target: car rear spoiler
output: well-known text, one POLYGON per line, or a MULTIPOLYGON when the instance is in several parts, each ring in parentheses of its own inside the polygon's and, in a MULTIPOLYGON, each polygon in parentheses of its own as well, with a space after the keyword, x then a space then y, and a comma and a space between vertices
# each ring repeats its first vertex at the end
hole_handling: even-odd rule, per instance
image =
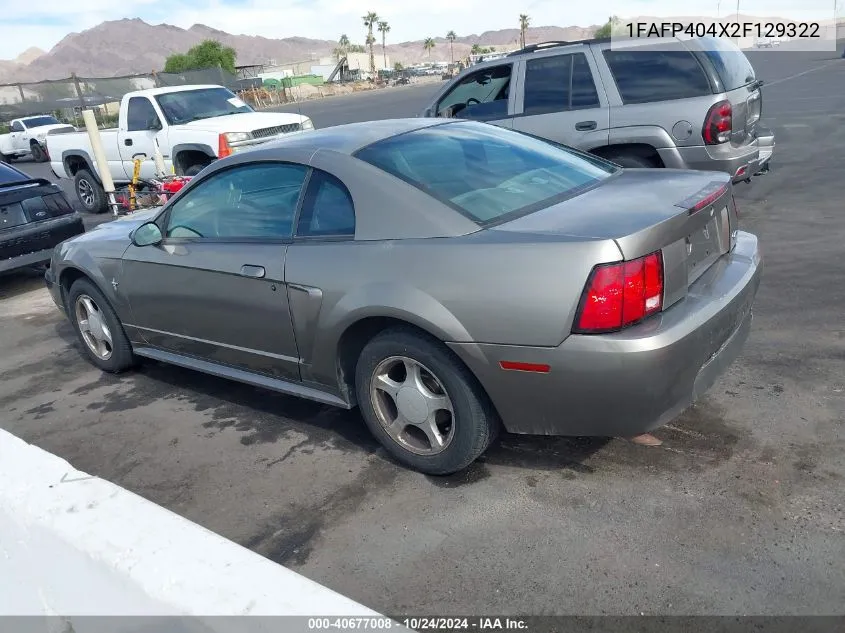
POLYGON ((52 184, 51 182, 43 178, 33 178, 24 180, 0 183, 0 189, 17 187, 24 186, 31 186, 35 185, 40 186, 48 186, 52 184))

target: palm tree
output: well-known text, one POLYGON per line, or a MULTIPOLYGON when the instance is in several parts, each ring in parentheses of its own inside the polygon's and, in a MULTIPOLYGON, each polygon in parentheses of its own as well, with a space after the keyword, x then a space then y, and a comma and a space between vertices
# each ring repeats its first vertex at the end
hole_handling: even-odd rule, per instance
POLYGON ((390 27, 387 21, 378 21, 378 31, 382 34, 383 64, 384 68, 387 69, 386 50, 386 34, 390 31, 390 27))
POLYGON ((481 52, 481 46, 477 43, 476 43, 472 45, 471 50, 471 54, 476 55, 480 54, 481 52))
POLYGON ((454 31, 455 30, 450 30, 446 36, 450 44, 450 63, 454 63, 453 47, 453 43, 457 36, 454 31))
POLYGON ((368 29, 367 34, 366 43, 369 48, 370 66, 370 71, 373 78, 375 77, 375 66, 373 49, 373 45, 375 42, 375 38, 373 34, 373 29, 379 20, 378 16, 375 12, 371 11, 362 17, 364 24, 368 29))
POLYGON ((350 40, 346 34, 342 34, 338 41, 338 47, 336 47, 334 51, 338 61, 343 57, 347 55, 350 45, 350 40))
POLYGON ((519 18, 520 30, 521 48, 525 48, 526 44, 526 32, 528 27, 530 23, 530 17, 526 14, 520 14, 519 18))
POLYGON ((431 50, 436 46, 435 42, 433 38, 430 37, 425 39, 423 47, 428 53, 429 60, 431 57, 431 50))

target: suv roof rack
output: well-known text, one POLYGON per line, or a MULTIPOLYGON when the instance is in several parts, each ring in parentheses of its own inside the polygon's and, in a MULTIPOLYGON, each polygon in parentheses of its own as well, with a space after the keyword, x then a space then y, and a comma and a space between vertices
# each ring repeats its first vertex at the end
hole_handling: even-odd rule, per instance
POLYGON ((548 41, 543 43, 532 44, 516 51, 511 52, 506 56, 513 56, 533 52, 541 49, 567 45, 571 43, 567 41, 548 41))
POLYGON ((605 38, 589 38, 580 40, 566 41, 551 41, 532 44, 516 51, 511 52, 506 56, 515 56, 530 53, 549 48, 579 44, 587 44, 608 42, 612 40, 609 36, 605 38))

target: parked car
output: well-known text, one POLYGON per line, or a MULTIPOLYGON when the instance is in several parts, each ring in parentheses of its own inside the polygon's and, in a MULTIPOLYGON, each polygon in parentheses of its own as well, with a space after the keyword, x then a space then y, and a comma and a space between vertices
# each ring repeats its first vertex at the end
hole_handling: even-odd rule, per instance
POLYGON ((0 163, 0 272, 49 263, 53 247, 66 239, 84 233, 83 221, 79 214, 74 211, 60 188, 42 179, 33 179, 10 165, 0 163))
POLYGON ((76 131, 72 125, 62 123, 52 116, 42 115, 13 119, 9 124, 10 132, 0 135, 0 162, 10 162, 14 159, 23 157, 30 154, 36 162, 45 162, 49 159, 46 147, 46 136, 53 130, 76 131))
MULTIPOLYGON (((257 112, 225 87, 212 85, 190 85, 145 90, 127 93, 120 103, 118 129, 101 131, 102 142, 112 178, 116 184, 126 184, 131 180, 135 156, 142 154, 147 157, 141 168, 141 179, 147 179, 155 177, 154 144, 158 143, 167 170, 180 175, 194 176, 216 159, 257 146, 285 135, 314 129, 313 122, 307 117, 296 113, 257 112)), ((47 139, 53 173, 59 178, 74 179, 77 198, 86 211, 96 213, 107 211, 107 202, 87 132, 52 134, 47 139)))
POLYGON ((662 167, 720 171, 728 173, 735 182, 749 180, 752 176, 767 171, 774 147, 774 133, 762 124, 762 84, 744 53, 728 39, 702 38, 682 41, 674 38, 650 38, 646 45, 642 40, 621 41, 606 39, 539 44, 469 68, 438 92, 424 110, 421 116, 452 117, 482 121, 525 132, 588 151, 625 167, 662 167))
POLYGON ((425 473, 442 474, 461 470, 485 451, 502 424, 509 432, 557 435, 631 436, 671 421, 700 396, 738 353, 749 332, 761 266, 756 236, 739 230, 730 179, 724 174, 674 170, 623 169, 599 158, 532 137, 476 122, 418 118, 346 125, 288 139, 217 162, 194 179, 160 210, 143 212, 100 226, 58 247, 45 280, 57 305, 67 313, 91 362, 105 371, 120 372, 143 356, 348 409, 358 405, 369 428, 394 458, 425 473))

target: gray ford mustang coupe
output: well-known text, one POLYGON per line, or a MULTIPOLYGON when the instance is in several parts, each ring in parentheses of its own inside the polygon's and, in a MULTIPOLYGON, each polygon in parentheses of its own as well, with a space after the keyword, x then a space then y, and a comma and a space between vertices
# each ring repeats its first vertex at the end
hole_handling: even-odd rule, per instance
POLYGON ((214 162, 164 206, 101 225, 56 247, 46 280, 56 304, 67 313, 91 362, 105 371, 120 372, 143 356, 347 409, 358 405, 369 428, 394 458, 425 473, 444 474, 462 470, 486 450, 501 426, 514 433, 593 436, 633 436, 666 424, 696 400, 738 354, 750 330, 752 305, 759 283, 761 260, 756 236, 740 231, 729 176, 707 172, 624 169, 589 155, 499 127, 469 121, 412 119, 345 125, 290 138, 214 162))

